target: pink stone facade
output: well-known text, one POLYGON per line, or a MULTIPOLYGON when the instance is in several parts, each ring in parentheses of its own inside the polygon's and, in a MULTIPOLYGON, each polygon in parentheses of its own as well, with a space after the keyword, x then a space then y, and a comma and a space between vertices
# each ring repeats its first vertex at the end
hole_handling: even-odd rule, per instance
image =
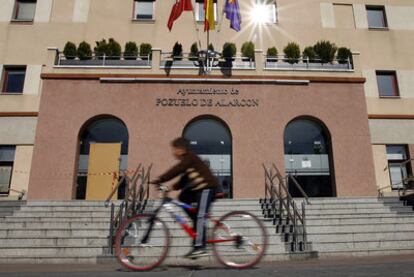
POLYGON ((29 188, 28 199, 73 199, 75 195, 75 184, 77 163, 79 156, 78 150, 80 128, 90 119, 100 115, 112 115, 125 122, 129 133, 128 166, 133 169, 140 162, 144 164, 154 163, 153 177, 162 172, 176 162, 170 154, 169 144, 170 140, 181 135, 186 125, 194 118, 207 115, 213 116, 225 122, 231 131, 233 151, 232 156, 233 190, 234 198, 258 198, 264 196, 264 174, 261 163, 269 164, 273 162, 284 172, 284 129, 291 120, 303 116, 312 117, 324 123, 331 136, 336 196, 376 196, 375 178, 365 98, 362 83, 311 82, 307 84, 284 84, 236 83, 232 84, 218 83, 105 83, 98 80, 66 79, 44 79, 43 87, 29 188), (186 94, 182 91, 200 90, 227 92, 227 94, 186 94), (194 106, 190 105, 193 101, 198 104, 194 106))

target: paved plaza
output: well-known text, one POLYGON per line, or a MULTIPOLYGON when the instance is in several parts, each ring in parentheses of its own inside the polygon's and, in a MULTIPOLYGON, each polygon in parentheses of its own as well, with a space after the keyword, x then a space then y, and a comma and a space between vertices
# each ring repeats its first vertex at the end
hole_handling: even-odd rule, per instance
POLYGON ((49 277, 56 276, 63 277, 67 276, 76 277, 85 277, 134 276, 175 277, 193 277, 226 276, 249 277, 253 276, 258 277, 276 276, 293 277, 328 277, 333 276, 337 277, 348 276, 357 277, 368 276, 389 277, 393 276, 404 277, 410 277, 414 276, 414 255, 404 255, 402 256, 391 256, 355 258, 317 259, 302 261, 275 262, 269 263, 262 263, 259 267, 247 270, 236 270, 226 269, 220 266, 211 266, 207 265, 203 266, 185 267, 161 267, 150 272, 132 272, 125 270, 116 264, 96 265, 0 265, 0 276, 15 277, 49 277))

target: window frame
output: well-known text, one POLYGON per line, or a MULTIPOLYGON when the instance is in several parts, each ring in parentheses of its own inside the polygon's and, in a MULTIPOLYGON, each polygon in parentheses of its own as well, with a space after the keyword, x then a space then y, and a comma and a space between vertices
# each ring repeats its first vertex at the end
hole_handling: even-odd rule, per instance
MULTIPOLYGON (((202 10, 204 9, 203 4, 204 6, 204 1, 198 1, 196 0, 192 3, 194 6, 195 21, 198 23, 204 23, 205 19, 205 13, 204 15, 204 19, 200 19, 200 6, 202 10)), ((218 23, 218 5, 217 0, 215 0, 213 1, 214 7, 214 15, 215 23, 218 23)))
MULTIPOLYGON (((410 155, 409 148, 407 144, 386 144, 386 149, 387 161, 388 171, 391 188, 392 190, 396 190, 400 189, 403 185, 404 184, 397 185, 399 186, 394 186, 393 183, 391 172, 390 168, 394 165, 398 165, 407 160, 410 159, 410 155), (404 159, 389 159, 388 156, 389 155, 387 149, 388 146, 396 146, 403 147, 404 149, 405 154, 406 158, 404 159)), ((405 163, 405 169, 406 177, 412 174, 412 172, 411 163, 407 163, 406 165, 405 163)))
POLYGON ((14 145, 0 145, 0 152, 2 147, 9 147, 14 148, 13 160, 6 160, 0 161, 0 166, 6 167, 10 167, 10 174, 8 184, 8 191, 6 192, 1 192, 0 190, 0 195, 4 196, 5 194, 6 196, 10 194, 11 185, 12 183, 14 166, 16 155, 16 146, 14 145))
POLYGON ((2 70, 0 86, 1 90, 0 91, 0 95, 4 94, 11 95, 20 95, 24 93, 24 88, 26 77, 27 71, 27 67, 25 66, 9 66, 5 65, 2 70), (24 77, 21 91, 6 91, 6 89, 8 82, 10 71, 19 71, 24 71, 24 77))
POLYGON ((385 6, 381 5, 366 5, 368 29, 375 30, 388 30, 388 21, 387 19, 385 6), (380 26, 370 26, 368 11, 381 11, 383 16, 384 26, 378 27, 380 26))
POLYGON ((132 19, 133 21, 142 22, 154 22, 156 19, 155 13, 156 7, 156 0, 133 0, 133 8, 132 19), (137 18, 138 14, 137 6, 138 2, 152 2, 152 18, 150 19, 141 18, 137 18))
POLYGON ((37 6, 37 0, 15 0, 14 8, 13 11, 13 15, 11 21, 11 22, 20 23, 18 22, 26 23, 24 22, 29 23, 34 22, 37 6), (23 2, 30 3, 34 3, 35 5, 35 7, 32 19, 19 19, 18 17, 20 5, 23 2))
POLYGON ((400 95, 398 83, 397 72, 392 70, 376 70, 376 76, 377 84, 378 94, 380 98, 400 98, 400 95), (393 80, 392 84, 393 90, 393 95, 381 95, 381 91, 378 79, 378 76, 382 76, 393 76, 393 80))

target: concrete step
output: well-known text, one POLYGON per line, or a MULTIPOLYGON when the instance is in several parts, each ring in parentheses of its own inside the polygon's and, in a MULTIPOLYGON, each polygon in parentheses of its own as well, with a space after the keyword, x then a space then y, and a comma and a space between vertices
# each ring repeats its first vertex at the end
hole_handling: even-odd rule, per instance
POLYGON ((86 246, 80 247, 27 247, 23 248, 19 247, 0 247, 0 257, 4 257, 19 256, 23 257, 32 256, 65 256, 69 257, 86 256, 95 257, 104 253, 102 245, 97 247, 84 245, 86 246))
MULTIPOLYGON (((322 204, 343 203, 379 203, 377 202, 384 203, 395 203, 399 202, 399 198, 397 197, 385 197, 381 198, 375 197, 342 197, 334 198, 336 197, 322 198, 314 197, 316 198, 309 198, 309 200, 312 205, 317 204, 322 204)), ((294 198, 295 202, 300 203, 304 201, 304 198, 294 198)))
POLYGON ((328 225, 347 224, 367 224, 390 223, 414 223, 414 216, 405 216, 395 215, 391 214, 391 215, 379 217, 358 217, 344 218, 340 217, 334 218, 321 219, 318 217, 309 218, 309 217, 306 218, 307 226, 318 225, 325 225, 330 226, 328 225))
POLYGON ((327 209, 306 209, 305 214, 311 216, 316 215, 320 215, 351 214, 368 214, 387 213, 391 212, 396 213, 413 213, 413 211, 411 207, 407 207, 404 206, 400 207, 390 208, 386 207, 374 208, 349 208, 327 209))
POLYGON ((312 219, 317 219, 324 220, 329 219, 350 218, 369 218, 388 217, 393 216, 398 217, 402 216, 403 217, 414 217, 414 212, 410 211, 406 211, 397 213, 389 212, 382 212, 374 213, 376 212, 368 213, 370 212, 362 213, 356 213, 348 214, 350 213, 339 214, 335 213, 331 214, 316 214, 310 215, 306 214, 306 218, 307 220, 312 219))
POLYGON ((354 232, 387 231, 392 231, 396 232, 403 231, 414 231, 414 223, 379 223, 375 224, 371 223, 372 224, 347 224, 325 225, 307 225, 306 228, 307 232, 312 233, 331 233, 354 232))
POLYGON ((363 241, 341 242, 333 243, 329 242, 323 243, 324 242, 317 243, 313 243, 313 250, 322 252, 331 251, 340 251, 340 250, 344 251, 370 249, 376 249, 399 248, 408 248, 406 247, 414 248, 414 240, 393 240, 389 241, 385 240, 377 240, 375 241, 363 241))
POLYGON ((103 221, 89 222, 83 221, 60 222, 56 221, 45 221, 41 222, 37 221, 11 222, 7 222, 7 224, 0 224, 0 230, 9 229, 28 229, 32 230, 37 229, 109 229, 109 220, 103 221))
POLYGON ((79 237, 107 237, 109 231, 106 227, 105 229, 37 229, 33 230, 27 229, 4 229, 0 230, 0 238, 16 238, 26 237, 33 238, 44 238, 49 237, 56 238, 79 237))
POLYGON ((382 256, 395 255, 399 255, 414 254, 414 247, 390 247, 388 248, 381 248, 359 249, 340 250, 324 251, 319 251, 318 256, 322 258, 343 257, 347 257, 351 256, 356 257, 361 256, 382 256))
POLYGON ((336 232, 330 233, 308 233, 308 241, 310 241, 317 244, 317 243, 326 242, 330 243, 343 242, 361 241, 392 240, 414 240, 414 232, 410 231, 390 232, 383 231, 381 232, 344 232, 340 233, 336 232))

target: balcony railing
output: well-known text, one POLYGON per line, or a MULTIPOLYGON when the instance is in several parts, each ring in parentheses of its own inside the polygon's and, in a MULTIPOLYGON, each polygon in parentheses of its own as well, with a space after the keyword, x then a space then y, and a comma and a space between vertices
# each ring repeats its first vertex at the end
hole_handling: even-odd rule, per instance
POLYGON ((343 60, 336 58, 331 62, 323 63, 322 60, 317 58, 311 59, 302 56, 298 59, 289 59, 283 55, 278 55, 276 56, 264 56, 264 66, 266 70, 296 70, 309 71, 313 70, 318 71, 353 71, 353 66, 352 59, 350 58, 343 60))
POLYGON ((116 56, 96 55, 95 53, 91 56, 83 57, 85 58, 80 59, 76 57, 65 56, 62 52, 58 52, 55 65, 60 66, 85 67, 147 67, 151 67, 151 55, 141 56, 125 56, 122 52, 120 56, 116 56))
MULTIPOLYGON (((163 52, 159 48, 153 49, 150 54, 145 56, 129 57, 124 55, 113 57, 93 54, 89 57, 85 57, 81 59, 77 57, 67 57, 56 48, 50 48, 50 59, 53 59, 54 68, 93 68, 97 69, 114 68, 128 68, 145 69, 150 72, 177 70, 182 71, 187 69, 187 72, 196 71, 200 74, 208 74, 211 72, 216 72, 213 74, 231 74, 232 71, 255 71, 256 74, 261 75, 271 74, 270 71, 325 72, 330 72, 347 73, 355 72, 355 67, 359 67, 359 53, 354 53, 352 57, 345 60, 340 60, 336 58, 331 62, 324 63, 319 59, 311 59, 303 57, 293 60, 288 58, 283 55, 273 56, 265 56, 262 50, 256 50, 253 58, 244 57, 239 54, 231 58, 224 58, 221 53, 213 51, 200 51, 197 57, 189 53, 184 53, 179 56, 175 56, 170 52, 163 52)), ((253 73, 244 73, 247 74, 255 74, 253 73)))
POLYGON ((173 56, 173 53, 169 52, 161 52, 161 62, 160 64, 161 68, 184 68, 184 69, 209 67, 211 69, 231 68, 238 69, 248 69, 255 70, 255 63, 253 58, 244 57, 239 55, 231 58, 226 59, 218 52, 211 51, 207 55, 206 52, 201 52, 197 57, 191 53, 184 53, 180 56, 173 56))

